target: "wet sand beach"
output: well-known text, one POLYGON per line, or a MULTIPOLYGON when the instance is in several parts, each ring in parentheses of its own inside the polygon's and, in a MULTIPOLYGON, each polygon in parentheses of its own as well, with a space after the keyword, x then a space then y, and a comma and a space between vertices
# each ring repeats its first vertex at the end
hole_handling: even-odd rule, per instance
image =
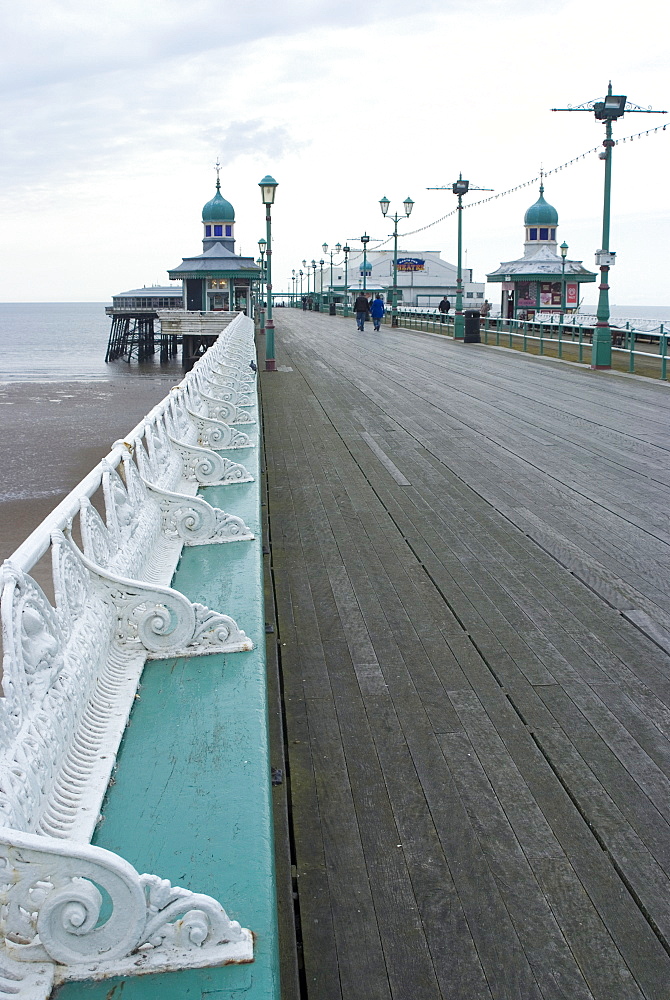
POLYGON ((112 443, 127 434, 151 408, 162 399, 179 379, 174 373, 152 376, 138 376, 128 373, 128 377, 86 382, 8 382, 0 385, 0 560, 6 558, 109 450, 112 443))

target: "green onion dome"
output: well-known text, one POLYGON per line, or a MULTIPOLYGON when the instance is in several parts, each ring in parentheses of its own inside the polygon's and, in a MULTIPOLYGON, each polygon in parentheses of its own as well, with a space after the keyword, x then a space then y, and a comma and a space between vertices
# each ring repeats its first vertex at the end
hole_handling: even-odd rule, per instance
POLYGON ((202 217, 202 222, 234 222, 235 216, 233 206, 220 195, 220 183, 217 177, 217 190, 215 196, 203 206, 202 217))
POLYGON ((525 213, 524 222, 525 226, 554 226, 558 225, 558 214, 555 208, 546 202, 543 195, 544 189, 542 185, 540 188, 540 196, 536 203, 531 206, 525 213))

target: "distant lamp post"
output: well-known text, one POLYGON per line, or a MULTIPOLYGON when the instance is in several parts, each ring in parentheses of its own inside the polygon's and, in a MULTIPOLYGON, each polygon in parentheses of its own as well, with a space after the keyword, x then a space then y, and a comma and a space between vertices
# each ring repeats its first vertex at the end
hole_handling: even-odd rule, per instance
POLYGON ((562 260, 562 273, 561 296, 561 307, 560 324, 562 325, 564 321, 564 314, 566 310, 566 296, 565 273, 565 268, 567 253, 569 248, 566 242, 564 242, 560 247, 560 252, 562 260))
MULTIPOLYGON (((398 293, 397 278, 398 236, 398 222, 401 216, 397 213, 389 217, 394 220, 394 235, 393 281, 391 311, 392 316, 391 323, 392 327, 398 327, 397 306, 397 297, 398 293)), ((385 197, 379 200, 382 213, 386 218, 390 205, 390 201, 385 197)), ((404 202, 405 216, 409 217, 413 208, 414 202, 408 197, 404 202)))
POLYGON ((611 178, 613 140, 612 135, 612 122, 623 115, 627 98, 623 95, 612 95, 611 81, 608 87, 608 94, 604 101, 594 103, 593 109, 597 120, 605 121, 606 136, 603 143, 604 153, 599 154, 605 161, 605 170, 602 239, 602 249, 596 252, 596 262, 601 272, 596 326, 593 333, 591 366, 596 369, 611 368, 612 337, 609 322, 610 313, 609 300, 609 269, 615 262, 615 254, 609 251, 610 234, 611 178))
POLYGON ((360 241, 363 245, 364 256, 363 269, 363 294, 365 294, 367 287, 367 245, 371 238, 366 234, 360 237, 360 241))
MULTIPOLYGON (((462 178, 462 174, 459 174, 459 179, 451 185, 452 190, 458 199, 458 229, 457 252, 457 284, 456 307, 454 322, 454 339, 464 340, 465 334, 464 316, 462 307, 463 299, 462 260, 462 197, 471 190, 488 191, 492 189, 471 186, 469 181, 462 178)), ((428 188, 428 190, 445 190, 445 186, 428 188)))
POLYGON ((303 276, 304 272, 301 268, 298 273, 299 273, 300 285, 300 295, 302 301, 303 293, 303 276))
POLYGON ((462 197, 469 191, 469 181, 461 179, 463 175, 459 174, 459 180, 452 185, 453 193, 458 197, 458 235, 457 258, 457 284, 456 307, 454 326, 454 339, 464 339, 465 333, 465 328, 463 310, 462 252, 462 197))
POLYGON ((344 272, 343 279, 344 283, 343 300, 343 317, 348 317, 348 257, 352 249, 347 244, 342 248, 344 255, 344 272))
POLYGON ((271 175, 267 175, 258 183, 261 189, 262 201, 266 208, 266 237, 267 241, 265 281, 267 296, 266 331, 266 358, 265 371, 276 371, 274 339, 274 325, 272 313, 272 275, 271 270, 272 248, 271 223, 271 207, 274 203, 277 183, 271 175))
POLYGON ((316 273, 317 263, 313 258, 311 262, 312 272, 312 294, 314 301, 312 306, 316 306, 316 311, 318 311, 318 300, 316 296, 316 273))
POLYGON ((324 260, 320 259, 319 263, 320 267, 320 289, 319 296, 320 304, 324 303, 323 302, 323 274, 324 260))
MULTIPOLYGON (((333 252, 331 249, 330 253, 331 267, 331 281, 330 283, 331 287, 328 294, 327 299, 328 304, 330 304, 330 298, 332 291, 332 260, 333 252)), ((324 256, 328 254, 328 245, 325 241, 322 245, 322 249, 324 256)), ((323 287, 321 290, 323 291, 323 287)))
POLYGON ((261 270, 259 278, 260 304, 259 302, 259 315, 260 326, 259 333, 265 335, 265 295, 264 291, 265 269, 265 253, 267 245, 265 238, 260 238, 258 244, 260 254, 260 258, 259 262, 261 270))
POLYGON ((309 297, 310 289, 310 279, 309 268, 307 267, 307 263, 306 259, 303 259, 302 264, 306 274, 307 278, 307 289, 306 293, 309 297))
POLYGON ((602 101, 594 101, 575 107, 550 109, 554 111, 593 111, 596 119, 605 122, 605 138, 603 142, 604 150, 598 154, 605 163, 602 240, 601 250, 596 251, 596 263, 601 273, 596 326, 593 333, 591 367, 595 369, 607 369, 611 367, 612 336, 609 323, 610 313, 608 291, 609 271, 616 261, 616 253, 609 250, 612 152, 615 144, 612 138, 612 122, 623 116, 624 113, 668 113, 649 109, 644 109, 627 102, 627 97, 623 95, 613 95, 610 81, 607 94, 602 101))
POLYGON ((334 315, 335 311, 333 308, 334 303, 333 292, 333 256, 335 255, 339 256, 342 250, 342 245, 338 242, 334 247, 329 250, 328 245, 325 241, 322 245, 324 255, 329 254, 330 258, 330 280, 329 287, 328 302, 330 309, 330 313, 334 315))
POLYGON ((296 299, 296 270, 292 268, 292 305, 295 309, 296 299))

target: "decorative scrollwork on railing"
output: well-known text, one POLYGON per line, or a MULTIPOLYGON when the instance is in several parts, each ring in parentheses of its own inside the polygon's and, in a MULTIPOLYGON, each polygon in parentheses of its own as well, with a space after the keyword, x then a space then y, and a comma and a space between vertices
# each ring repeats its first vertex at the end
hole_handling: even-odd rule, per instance
POLYGON ((160 485, 165 485, 169 488, 180 465, 180 457, 171 446, 164 420, 160 418, 145 428, 145 439, 149 464, 149 474, 144 477, 160 485))
POLYGON ((231 378, 235 378, 239 384, 247 384, 249 392, 253 389, 255 380, 255 374, 248 366, 242 367, 239 364, 231 362, 225 363, 221 361, 212 360, 209 370, 222 377, 231 378))
POLYGON ((207 374, 203 374, 198 383, 198 387, 206 394, 218 400, 224 400, 232 403, 238 406, 253 406, 253 400, 250 394, 221 386, 218 385, 210 379, 207 374))
POLYGON ((33 831, 46 826, 54 836, 64 836, 80 803, 75 788, 83 780, 92 753, 95 760, 90 719, 83 734, 79 731, 97 676, 90 664, 105 661, 110 644, 109 631, 112 621, 103 604, 92 595, 90 576, 63 533, 53 532, 52 543, 57 610, 53 609, 36 582, 9 563, 4 564, 3 615, 5 650, 3 686, 5 694, 0 711, 3 738, 0 756, 0 824, 33 831), (70 749, 76 754, 74 759, 60 796, 59 786, 70 749))
POLYGON ((198 444, 213 450, 220 450, 252 447, 252 442, 249 435, 237 429, 232 425, 223 421, 201 415, 189 409, 188 413, 195 426, 198 438, 198 444))
POLYGON ((131 495, 118 473, 103 460, 102 465, 102 483, 109 529, 114 535, 118 546, 122 546, 128 543, 137 528, 139 519, 139 512, 137 503, 131 495))
POLYGON ((189 546, 253 539, 254 535, 241 518, 214 507, 200 497, 193 497, 166 491, 147 483, 146 487, 149 493, 160 505, 163 531, 168 538, 178 540, 189 546))
POLYGON ((0 568, 3 638, 3 696, 0 700, 0 996, 45 1000, 52 988, 69 979, 94 978, 253 960, 252 941, 211 897, 194 894, 152 875, 140 875, 120 858, 79 843, 92 835, 145 660, 250 650, 254 645, 231 617, 194 602, 167 586, 183 544, 198 545, 254 538, 242 518, 211 506, 203 498, 186 495, 192 487, 253 481, 247 468, 218 454, 214 448, 253 447, 250 436, 227 423, 255 423, 244 406, 254 405, 246 390, 255 388, 245 369, 253 341, 247 335, 209 355, 165 404, 159 404, 67 500, 58 526, 0 568), (228 399, 206 400, 199 388, 218 355, 222 367, 218 378, 245 388, 228 399), (55 603, 26 572, 50 543, 55 603), (95 509, 101 490, 104 500, 104 518, 95 509), (84 552, 74 542, 79 528, 84 552))
POLYGON ((253 644, 231 617, 211 610, 203 605, 191 602, 179 592, 167 587, 154 586, 105 572, 82 557, 103 600, 114 608, 116 619, 116 642, 119 647, 130 650, 144 648, 150 658, 162 658, 201 655, 214 652, 233 652, 253 649, 253 644))
POLYGON ((15 976, 23 963, 55 963, 56 980, 95 978, 123 973, 130 958, 138 971, 221 964, 226 961, 252 961, 253 949, 251 934, 230 918, 214 898, 174 886, 155 875, 141 875, 121 857, 98 847, 65 843, 0 828, 0 910, 5 952, 15 976))
MULTIPOLYGON (((52 547, 52 575, 58 616, 65 634, 70 637, 77 623, 81 623, 85 607, 91 593, 91 584, 90 577, 75 548, 65 542, 65 535, 61 532, 54 532, 51 537, 52 547)), ((95 515, 105 531, 104 525, 94 509, 89 505, 90 509, 95 515)), ((104 554, 109 556, 109 550, 104 548, 104 554)))
POLYGON ((185 444, 171 438, 171 443, 182 460, 182 474, 185 479, 194 481, 203 486, 218 485, 246 482, 252 482, 253 478, 243 465, 231 461, 213 451, 198 446, 185 444))
POLYGON ((103 521, 98 512, 92 505, 88 497, 81 497, 80 502, 80 523, 82 539, 86 556, 98 565, 106 568, 110 566, 118 550, 118 544, 103 521))
POLYGON ((63 652, 65 640, 59 617, 36 582, 7 561, 2 566, 3 587, 2 606, 4 653, 2 678, 5 697, 13 706, 17 727, 34 704, 39 704, 63 667, 63 652))
POLYGON ((244 424, 255 424, 256 422, 247 409, 225 400, 218 399, 201 391, 194 392, 193 407, 194 411, 206 409, 208 418, 220 420, 231 425, 244 424))

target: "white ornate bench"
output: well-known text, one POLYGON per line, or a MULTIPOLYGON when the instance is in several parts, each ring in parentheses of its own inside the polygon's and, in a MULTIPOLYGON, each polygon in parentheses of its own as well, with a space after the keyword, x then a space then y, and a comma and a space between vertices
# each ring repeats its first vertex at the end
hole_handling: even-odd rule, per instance
POLYGON ((252 322, 240 314, 179 387, 94 469, 2 567, 3 693, 0 704, 0 992, 27 1000, 44 1000, 59 982, 253 961, 253 934, 229 919, 222 905, 210 896, 173 886, 156 875, 140 874, 122 858, 90 843, 146 660, 250 650, 253 643, 227 613, 192 602, 169 585, 183 546, 249 542, 254 537, 241 517, 212 506, 195 494, 199 486, 252 482, 248 469, 214 449, 254 447, 258 443, 217 416, 206 415, 205 389, 231 391, 246 402, 220 401, 253 412, 256 389, 248 363, 254 356, 252 322), (29 573, 44 555, 50 554, 53 601, 29 573))

